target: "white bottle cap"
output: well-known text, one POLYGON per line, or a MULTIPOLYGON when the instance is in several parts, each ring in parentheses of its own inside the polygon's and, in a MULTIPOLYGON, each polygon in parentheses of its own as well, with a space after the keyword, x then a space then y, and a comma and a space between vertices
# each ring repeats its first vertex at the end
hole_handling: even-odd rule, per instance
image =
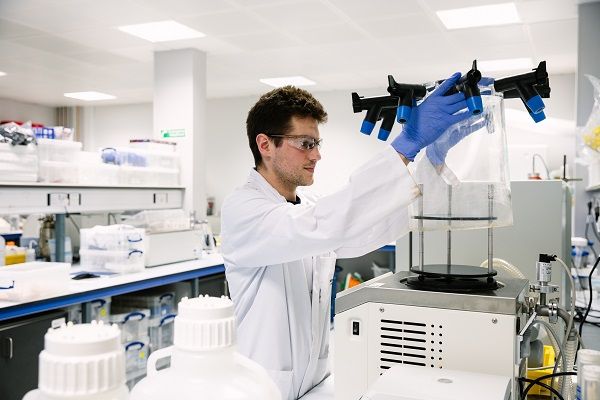
POLYGON ((174 344, 178 349, 193 351, 200 351, 216 349, 232 346, 235 342, 235 322, 233 301, 224 296, 220 298, 207 296, 195 298, 183 298, 178 306, 178 314, 175 319, 174 334, 174 344))
POLYGON ((119 328, 115 325, 111 326, 93 321, 91 324, 82 324, 74 325, 70 322, 57 329, 50 329, 45 336, 45 349, 40 353, 39 362, 39 389, 46 394, 56 396, 88 396, 116 389, 125 383, 125 363, 124 350, 121 343, 119 328))
POLYGON ((577 358, 580 365, 592 364, 593 365, 600 365, 600 351, 595 350, 591 349, 580 349, 577 353, 577 358))
POLYGON ((588 242, 588 241, 586 238, 582 237, 572 237, 571 240, 571 245, 574 246, 584 247, 587 246, 588 242))
POLYGON ((591 381, 596 381, 596 382, 600 381, 600 366, 598 365, 584 365, 583 367, 583 371, 582 375, 584 382, 591 381))

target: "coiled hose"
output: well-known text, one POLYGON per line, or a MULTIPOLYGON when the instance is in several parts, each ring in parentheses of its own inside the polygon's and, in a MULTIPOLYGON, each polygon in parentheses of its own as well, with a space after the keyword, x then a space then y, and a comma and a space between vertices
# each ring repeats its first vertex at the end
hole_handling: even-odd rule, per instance
MULTIPOLYGON (((493 258, 492 262, 493 264, 493 268, 499 271, 503 271, 516 278, 523 279, 527 279, 517 267, 511 264, 505 260, 498 258, 493 258)), ((488 260, 486 259, 481 263, 480 267, 484 268, 488 268, 488 260)))

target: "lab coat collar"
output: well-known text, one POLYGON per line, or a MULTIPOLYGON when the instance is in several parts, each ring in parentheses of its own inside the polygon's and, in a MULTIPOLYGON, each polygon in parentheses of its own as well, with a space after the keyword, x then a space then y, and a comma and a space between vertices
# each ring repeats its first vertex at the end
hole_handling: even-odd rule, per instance
POLYGON ((255 168, 252 168, 249 175, 248 179, 248 183, 253 187, 257 188, 262 192, 270 196, 274 200, 279 202, 286 203, 287 199, 278 192, 255 168))

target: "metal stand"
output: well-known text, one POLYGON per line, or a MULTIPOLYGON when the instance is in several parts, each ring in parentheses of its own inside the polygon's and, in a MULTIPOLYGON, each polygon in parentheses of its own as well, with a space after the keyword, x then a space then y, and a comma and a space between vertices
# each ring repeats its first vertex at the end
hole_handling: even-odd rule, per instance
POLYGON ((65 214, 55 214, 55 258, 57 262, 65 262, 65 224, 66 218, 65 214))

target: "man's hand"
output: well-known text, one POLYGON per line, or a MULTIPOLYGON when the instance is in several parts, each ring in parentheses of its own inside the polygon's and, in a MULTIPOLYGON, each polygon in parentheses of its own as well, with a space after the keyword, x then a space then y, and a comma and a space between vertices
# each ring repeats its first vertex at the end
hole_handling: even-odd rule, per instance
POLYGON ((418 152, 439 138, 450 126, 463 120, 469 117, 471 113, 465 112, 455 114, 467 107, 464 94, 459 92, 448 96, 443 96, 461 77, 461 73, 456 73, 446 80, 428 97, 417 107, 413 109, 410 119, 404 126, 402 132, 391 144, 394 149, 408 160, 413 161, 418 152))
POLYGON ((470 134, 482 128, 486 125, 487 121, 486 117, 481 118, 481 116, 467 125, 461 124, 458 126, 452 128, 448 133, 443 135, 434 142, 426 147, 426 154, 432 165, 438 167, 445 163, 445 159, 449 150, 470 134))

